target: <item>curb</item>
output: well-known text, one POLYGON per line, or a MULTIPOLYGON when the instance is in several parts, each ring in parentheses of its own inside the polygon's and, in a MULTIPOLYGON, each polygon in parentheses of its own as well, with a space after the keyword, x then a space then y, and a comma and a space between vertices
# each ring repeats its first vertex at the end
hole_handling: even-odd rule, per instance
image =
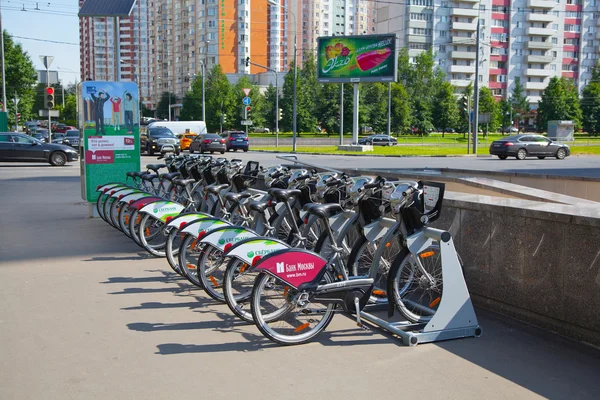
POLYGON ((305 152, 298 152, 294 153, 290 152, 270 151, 266 150, 248 150, 253 152, 268 153, 276 154, 303 155, 324 155, 333 156, 356 157, 370 157, 393 158, 399 158, 430 157, 447 158, 458 157, 481 158, 492 158, 492 155, 478 155, 466 154, 462 155, 458 154, 454 155, 391 155, 369 154, 343 154, 327 153, 305 152))

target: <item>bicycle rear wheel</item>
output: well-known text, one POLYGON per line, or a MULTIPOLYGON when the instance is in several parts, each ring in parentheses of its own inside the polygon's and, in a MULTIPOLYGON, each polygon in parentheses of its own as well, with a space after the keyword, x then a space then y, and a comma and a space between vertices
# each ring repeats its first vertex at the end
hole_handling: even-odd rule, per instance
MULTIPOLYGON (((331 303, 327 305, 309 302, 311 293, 298 291, 290 287, 284 282, 265 273, 261 273, 257 278, 253 288, 251 300, 251 309, 254 320, 259 330, 268 338, 274 342, 284 345, 293 345, 305 343, 312 339, 327 327, 333 318, 335 306, 331 303)), ((322 284, 333 282, 332 276, 326 271, 322 280, 322 284)))
POLYGON ((181 270, 179 263, 179 258, 178 256, 181 244, 185 238, 187 234, 173 228, 169 234, 168 233, 165 251, 167 260, 169 264, 174 271, 180 275, 184 276, 184 274, 181 270))
POLYGON ((228 263, 227 261, 221 259, 223 252, 219 249, 209 245, 207 245, 203 253, 198 260, 198 275, 201 286, 210 297, 220 302, 225 302, 222 286, 223 284, 224 273, 228 263))
POLYGON ((142 217, 139 228, 138 234, 142 246, 151 254, 158 257, 165 257, 166 240, 167 236, 166 225, 160 220, 155 218, 148 214, 147 214, 142 217))
POLYGON ((252 269, 249 265, 236 258, 232 258, 226 267, 223 282, 223 292, 226 303, 232 312, 241 319, 247 322, 254 322, 250 308, 250 300, 253 288, 256 278, 259 274, 252 269))
POLYGON ((179 248, 178 260, 181 271, 188 280, 188 281, 196 286, 201 287, 201 285, 198 277, 197 268, 198 260, 203 250, 204 244, 198 243, 198 239, 188 234, 183 240, 179 248))

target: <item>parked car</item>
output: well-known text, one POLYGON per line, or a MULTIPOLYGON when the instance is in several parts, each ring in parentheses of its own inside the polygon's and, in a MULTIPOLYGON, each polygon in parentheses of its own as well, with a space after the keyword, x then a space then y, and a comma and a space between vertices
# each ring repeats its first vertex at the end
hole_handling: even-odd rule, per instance
POLYGON ((259 133, 268 133, 270 132, 269 128, 257 127, 253 129, 254 132, 259 133))
POLYGON ((78 152, 67 146, 51 143, 45 143, 25 134, 10 132, 4 132, 0 134, 0 161, 16 161, 37 162, 44 161, 56 166, 60 166, 64 165, 68 162, 72 162, 78 160, 78 152))
POLYGON ((52 143, 57 143, 66 145, 70 146, 74 148, 79 148, 80 142, 80 134, 79 130, 75 129, 70 129, 64 133, 53 133, 52 136, 53 138, 52 143))
POLYGON ((180 145, 182 152, 183 150, 187 150, 189 149, 191 144, 194 139, 198 135, 194 133, 186 133, 181 135, 180 140, 180 145))
POLYGON ((44 142, 49 142, 49 131, 46 129, 42 128, 38 128, 34 131, 32 131, 31 136, 32 137, 44 142))
POLYGON ((503 132, 506 133, 516 133, 520 131, 516 128, 517 127, 512 126, 504 128, 503 132))
POLYGON ((556 142, 541 135, 525 134, 521 134, 505 138, 492 142, 489 150, 491 155, 495 155, 503 160, 512 155, 521 161, 527 157, 537 156, 540 160, 549 157, 555 157, 558 159, 563 159, 570 155, 570 149, 568 145, 556 142))
POLYGON ((372 145, 389 146, 398 144, 397 139, 390 136, 381 134, 372 135, 358 140, 358 144, 367 145, 372 145))
POLYGON ((150 127, 145 134, 140 135, 140 150, 143 154, 144 150, 149 155, 154 155, 155 152, 163 153, 169 151, 179 154, 181 149, 179 141, 169 128, 161 127, 150 127))
POLYGON ((25 132, 28 134, 30 134, 37 129, 37 122, 33 121, 31 121, 25 123, 25 132))
POLYGON ((227 131, 222 134, 222 137, 225 139, 227 151, 231 150, 236 151, 240 149, 246 152, 249 150, 249 139, 245 132, 241 131, 227 131))
POLYGON ((196 152, 202 153, 207 152, 213 153, 218 152, 224 154, 227 148, 226 145, 226 140, 217 134, 211 133, 196 135, 190 146, 189 150, 192 154, 196 152))

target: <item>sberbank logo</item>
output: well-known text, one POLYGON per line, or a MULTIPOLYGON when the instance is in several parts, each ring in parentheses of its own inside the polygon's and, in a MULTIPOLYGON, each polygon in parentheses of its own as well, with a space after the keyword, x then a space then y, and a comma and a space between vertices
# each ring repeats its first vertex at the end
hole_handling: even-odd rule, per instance
POLYGON ((224 238, 219 239, 218 243, 221 245, 225 245, 227 243, 233 243, 248 239, 251 237, 241 236, 234 236, 236 237, 224 238))
POLYGON ((251 251, 246 254, 248 258, 252 258, 256 256, 262 256, 267 255, 275 251, 277 249, 264 249, 262 250, 251 251))
POLYGON ((165 213, 163 212, 177 211, 177 207, 175 206, 166 206, 164 207, 158 208, 154 208, 153 212, 156 213, 161 212, 165 213))
POLYGON ((222 245, 226 244, 225 243, 225 239, 221 238, 223 239, 219 239, 218 243, 222 245))

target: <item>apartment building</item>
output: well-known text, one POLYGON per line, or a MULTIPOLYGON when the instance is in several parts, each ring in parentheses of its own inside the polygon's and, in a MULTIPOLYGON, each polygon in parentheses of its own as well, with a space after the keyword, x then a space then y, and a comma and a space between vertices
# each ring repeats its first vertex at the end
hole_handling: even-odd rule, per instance
MULTIPOLYGON (((115 65, 115 27, 113 18, 80 18, 79 24, 80 38, 80 60, 81 76, 83 80, 117 80, 117 68, 120 68, 122 80, 134 81, 139 84, 141 101, 148 107, 153 103, 150 92, 149 59, 149 44, 148 40, 149 12, 147 0, 137 0, 130 17, 120 19, 119 23, 120 35, 120 62, 115 65)), ((80 8, 86 0, 79 0, 80 8)))
POLYGON ((479 21, 480 41, 480 62, 479 75, 480 85, 489 87, 499 99, 510 94, 516 77, 520 78, 530 102, 534 109, 551 77, 562 76, 574 79, 580 91, 590 80, 592 67, 596 61, 600 44, 600 36, 598 32, 600 9, 596 0, 464 0, 451 1, 430 0, 408 0, 402 4, 378 3, 376 33, 394 32, 399 34, 401 46, 408 48, 411 58, 423 51, 432 47, 436 53, 438 65, 446 72, 448 80, 460 91, 475 79, 476 37, 479 21))

